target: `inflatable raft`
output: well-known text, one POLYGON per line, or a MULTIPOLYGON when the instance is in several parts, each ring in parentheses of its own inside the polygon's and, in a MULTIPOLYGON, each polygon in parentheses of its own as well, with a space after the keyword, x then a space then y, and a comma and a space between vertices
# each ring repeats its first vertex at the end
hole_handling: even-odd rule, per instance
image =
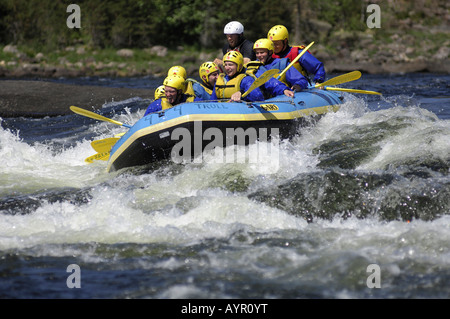
POLYGON ((329 112, 336 112, 344 99, 339 92, 316 89, 309 89, 295 94, 294 98, 289 98, 283 95, 261 102, 225 102, 203 101, 179 104, 169 109, 147 115, 134 124, 112 147, 107 167, 108 172, 113 172, 125 168, 144 165, 160 160, 169 159, 180 161, 195 157, 199 152, 216 147, 224 147, 234 144, 249 144, 268 134, 269 138, 273 134, 277 134, 282 139, 292 137, 298 132, 298 128, 311 122, 311 117, 317 119, 329 112))

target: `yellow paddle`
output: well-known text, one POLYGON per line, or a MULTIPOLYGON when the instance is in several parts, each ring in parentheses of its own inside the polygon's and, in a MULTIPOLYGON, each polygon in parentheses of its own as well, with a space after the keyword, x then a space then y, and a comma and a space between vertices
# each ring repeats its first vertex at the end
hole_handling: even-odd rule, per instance
POLYGON ((247 91, 242 94, 241 98, 243 98, 247 96, 250 92, 266 83, 268 81, 276 74, 280 71, 277 69, 272 69, 266 71, 254 81, 247 91))
POLYGON ((127 127, 127 128, 131 128, 131 126, 127 124, 107 118, 98 114, 81 108, 74 106, 70 106, 70 110, 77 114, 81 115, 98 120, 103 121, 109 122, 115 124, 127 127))
POLYGON ((92 141, 91 145, 94 150, 98 152, 98 153, 85 159, 86 162, 91 163, 95 160, 102 160, 107 161, 109 158, 110 152, 115 143, 121 138, 117 136, 121 136, 125 134, 126 133, 120 133, 115 135, 115 137, 92 141))
POLYGON ((93 149, 99 153, 110 152, 110 151, 112 147, 117 141, 120 138, 114 137, 110 138, 107 138, 99 140, 95 140, 91 142, 91 145, 93 149))
POLYGON ((109 158, 110 152, 100 152, 96 154, 85 159, 85 162, 90 163, 91 163, 96 160, 100 160, 107 161, 109 158))
POLYGON ((333 78, 329 80, 319 84, 316 84, 315 87, 317 88, 321 87, 326 86, 336 85, 352 81, 359 79, 361 76, 361 72, 359 71, 352 71, 354 72, 347 73, 333 78))
POLYGON ((325 87, 326 90, 339 91, 354 93, 369 94, 378 95, 382 95, 382 93, 377 92, 373 91, 359 90, 355 89, 337 88, 329 87, 325 87))
POLYGON ((277 78, 279 80, 288 70, 291 67, 299 60, 302 55, 306 53, 309 48, 315 43, 313 42, 311 42, 308 46, 304 48, 300 54, 298 54, 296 58, 283 70, 280 74, 276 76, 276 80, 277 78))

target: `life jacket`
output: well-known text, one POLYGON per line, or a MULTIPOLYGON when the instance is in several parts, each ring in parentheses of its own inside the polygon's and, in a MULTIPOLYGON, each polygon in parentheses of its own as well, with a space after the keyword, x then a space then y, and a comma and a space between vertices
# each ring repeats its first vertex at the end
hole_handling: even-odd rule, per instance
POLYGON ((184 92, 185 94, 194 96, 195 94, 193 88, 193 81, 194 81, 196 80, 190 79, 190 78, 186 80, 186 90, 184 92))
MULTIPOLYGON (((288 58, 291 63, 299 54, 299 53, 306 47, 302 45, 300 46, 292 46, 290 50, 286 56, 284 56, 284 58, 288 58)), ((308 73, 306 71, 301 65, 298 60, 293 66, 303 75, 306 77, 308 77, 308 73)), ((274 53, 272 55, 273 58, 281 58, 281 56, 274 53)))
POLYGON ((196 96, 195 91, 193 86, 195 82, 196 83, 202 87, 205 91, 207 94, 211 95, 212 93, 212 88, 209 88, 203 81, 199 82, 194 79, 190 78, 189 78, 186 80, 188 84, 188 88, 186 90, 186 94, 192 95, 196 96))
POLYGON ((212 93, 212 88, 207 87, 207 86, 202 83, 199 82, 199 83, 203 88, 206 92, 207 94, 211 95, 212 93))
POLYGON ((222 99, 229 99, 236 92, 240 91, 240 85, 242 80, 246 75, 245 73, 241 73, 231 79, 227 81, 225 77, 225 74, 221 73, 218 78, 215 85, 215 89, 217 98, 222 99))
MULTIPOLYGON (((255 81, 257 78, 256 74, 262 66, 265 71, 264 65, 259 61, 249 61, 245 66, 246 69, 245 74, 250 76, 254 78, 255 81)), ((263 85, 259 87, 259 88, 263 94, 264 98, 266 99, 271 97, 271 96, 267 90, 264 85, 263 85)))
POLYGON ((254 76, 254 75, 259 69, 259 68, 264 65, 259 61, 251 61, 244 65, 244 66, 246 74, 249 75, 254 76))
POLYGON ((161 104, 162 110, 164 110, 172 107, 174 106, 167 101, 166 97, 161 97, 161 104))

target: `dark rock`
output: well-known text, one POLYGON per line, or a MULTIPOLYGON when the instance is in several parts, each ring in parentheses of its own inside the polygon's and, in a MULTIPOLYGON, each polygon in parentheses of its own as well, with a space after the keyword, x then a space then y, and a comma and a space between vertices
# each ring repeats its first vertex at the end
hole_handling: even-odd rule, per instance
POLYGON ((3 80, 0 83, 0 117, 39 117, 65 115, 71 113, 69 107, 73 105, 93 110, 101 108, 105 103, 113 101, 120 101, 135 97, 139 97, 145 99, 153 99, 154 93, 154 89, 140 89, 116 88, 95 86, 73 85, 41 81, 3 80))

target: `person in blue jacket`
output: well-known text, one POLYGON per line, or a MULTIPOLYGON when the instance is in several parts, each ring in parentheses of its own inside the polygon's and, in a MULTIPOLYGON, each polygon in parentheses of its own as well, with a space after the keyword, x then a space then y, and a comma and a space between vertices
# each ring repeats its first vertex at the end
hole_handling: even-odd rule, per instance
MULTIPOLYGON (((273 58, 288 58, 291 62, 295 59, 305 46, 289 46, 289 33, 286 27, 282 25, 276 25, 269 30, 267 37, 268 39, 273 41, 274 45, 274 49, 273 58)), ((314 74, 313 82, 320 83, 325 82, 326 74, 323 63, 313 56, 310 52, 306 52, 294 65, 303 75, 307 77, 311 74, 314 74)))
MULTIPOLYGON (((255 80, 255 76, 245 74, 243 55, 239 52, 235 51, 229 51, 223 56, 224 74, 220 74, 216 82, 211 96, 211 100, 228 99, 232 101, 240 101, 243 93, 247 91, 255 80)), ((273 78, 272 78, 262 86, 264 90, 268 91, 271 96, 275 96, 284 94, 290 97, 294 96, 294 92, 289 89, 285 84, 273 78)), ((264 101, 267 97, 260 88, 256 88, 249 93, 243 100, 248 101, 264 101)))
POLYGON ((178 104, 186 102, 201 100, 187 94, 183 93, 186 88, 186 80, 182 76, 176 75, 171 75, 166 77, 163 83, 164 87, 164 95, 153 101, 148 107, 144 115, 145 116, 149 114, 170 108, 178 104))
MULTIPOLYGON (((274 49, 273 43, 270 39, 263 38, 256 41, 253 46, 257 59, 264 65, 264 69, 257 71, 256 76, 259 76, 262 72, 264 70, 276 69, 280 70, 280 73, 287 68, 290 62, 287 58, 273 58, 272 56, 274 49)), ((284 83, 288 86, 294 91, 298 92, 308 87, 308 81, 296 68, 292 66, 283 74, 279 80, 284 83)))
POLYGON ((193 81, 192 88, 193 86, 194 95, 202 100, 210 100, 213 89, 217 79, 219 75, 219 67, 213 62, 209 61, 202 64, 199 69, 199 75, 202 82, 193 81))

